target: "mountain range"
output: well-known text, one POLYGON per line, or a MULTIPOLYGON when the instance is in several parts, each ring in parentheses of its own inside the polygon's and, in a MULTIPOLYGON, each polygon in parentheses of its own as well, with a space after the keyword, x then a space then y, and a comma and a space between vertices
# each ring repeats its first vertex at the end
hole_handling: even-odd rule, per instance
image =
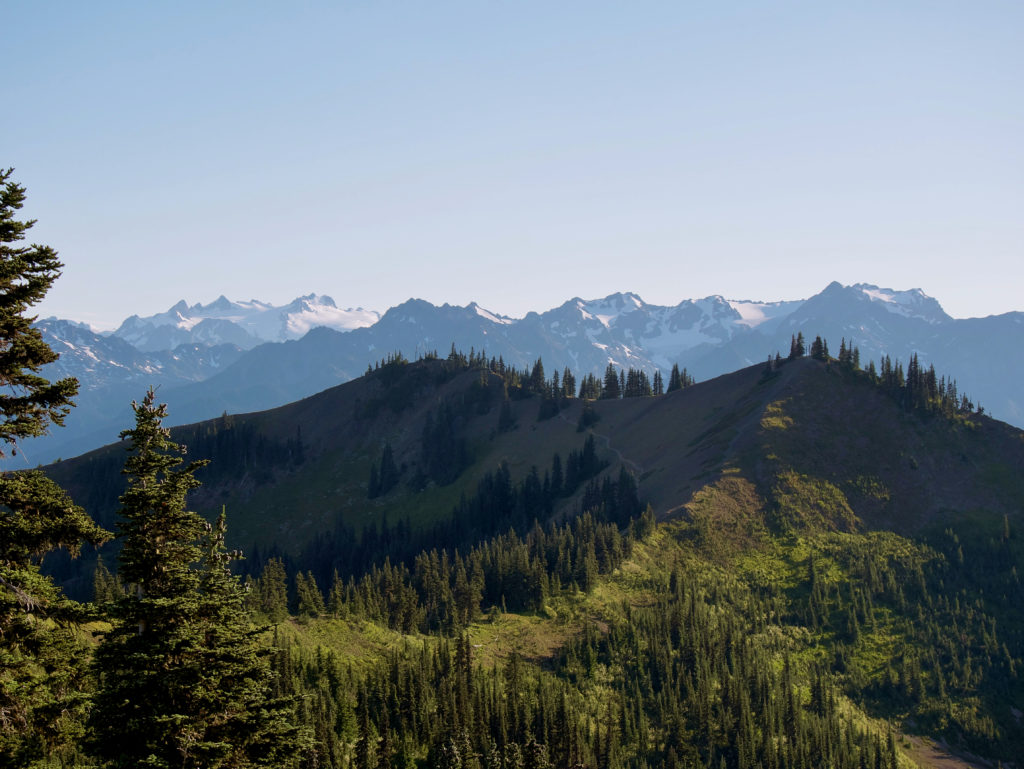
POLYGON ((542 358, 548 370, 568 368, 577 374, 602 373, 608 364, 666 373, 675 363, 701 381, 763 360, 776 351, 787 353, 792 335, 823 336, 836 352, 841 340, 858 346, 864 365, 885 355, 905 362, 916 353, 1000 419, 1024 426, 1024 357, 1007 353, 1024 348, 1024 313, 1015 312, 983 318, 953 319, 935 299, 916 289, 897 291, 864 283, 847 286, 835 282, 807 300, 775 301, 728 300, 720 296, 683 301, 674 306, 649 305, 634 293, 617 293, 594 301, 575 297, 552 309, 511 319, 472 303, 463 307, 412 299, 381 314, 361 309, 340 310, 329 297, 310 294, 278 308, 258 301, 234 302, 222 297, 207 305, 180 302, 165 312, 146 317, 131 316, 113 333, 101 334, 67 320, 50 319, 36 323, 61 358, 44 372, 48 377, 76 376, 83 389, 63 431, 24 444, 22 461, 33 464, 78 454, 113 440, 130 419, 129 403, 151 385, 159 386, 176 424, 188 423, 226 413, 236 414, 279 406, 352 379, 392 352, 415 358, 426 353, 476 349, 522 369, 542 358))
POLYGON ((299 338, 316 326, 346 331, 371 325, 380 319, 379 313, 358 308, 339 309, 331 297, 311 294, 297 298, 287 305, 277 307, 257 300, 234 302, 222 295, 216 300, 206 305, 199 303, 190 306, 183 299, 165 312, 146 317, 134 315, 125 320, 112 334, 140 350, 148 352, 172 349, 184 344, 232 344, 246 350, 265 342, 277 342, 299 338))

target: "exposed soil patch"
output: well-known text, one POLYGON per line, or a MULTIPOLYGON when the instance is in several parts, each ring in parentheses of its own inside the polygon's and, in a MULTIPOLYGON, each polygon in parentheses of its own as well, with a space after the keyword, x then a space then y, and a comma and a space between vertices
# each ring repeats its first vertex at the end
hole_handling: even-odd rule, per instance
POLYGON ((909 735, 901 735, 900 740, 910 742, 910 748, 905 748, 905 752, 923 769, 992 769, 993 765, 986 762, 975 761, 954 755, 943 745, 920 737, 909 735))

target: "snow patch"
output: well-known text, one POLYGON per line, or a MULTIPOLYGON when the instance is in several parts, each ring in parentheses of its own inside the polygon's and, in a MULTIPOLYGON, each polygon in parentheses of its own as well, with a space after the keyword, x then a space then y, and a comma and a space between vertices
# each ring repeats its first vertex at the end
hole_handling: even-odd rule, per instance
POLYGON ((598 320, 607 330, 617 324, 620 318, 638 311, 646 307, 642 300, 634 294, 623 294, 619 293, 610 295, 602 299, 590 300, 577 300, 576 304, 584 318, 588 320, 598 320))
POLYGON ((933 324, 940 323, 948 318, 937 301, 917 288, 899 291, 891 289, 882 288, 869 284, 856 284, 850 288, 858 291, 872 302, 878 302, 888 311, 901 316, 921 319, 933 324))
POLYGON ((759 302, 744 300, 727 300, 728 305, 739 314, 740 319, 735 321, 736 325, 752 329, 790 313, 799 305, 802 301, 778 302, 759 302))
POLYGON ((481 307, 474 302, 470 305, 479 316, 494 323, 502 325, 509 325, 515 323, 514 319, 495 314, 481 307))

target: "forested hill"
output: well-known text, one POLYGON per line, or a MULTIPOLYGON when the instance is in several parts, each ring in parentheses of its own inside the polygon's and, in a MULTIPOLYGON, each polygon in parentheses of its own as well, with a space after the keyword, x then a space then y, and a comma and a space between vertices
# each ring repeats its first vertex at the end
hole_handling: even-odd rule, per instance
MULTIPOLYGON (((308 737, 298 762, 301 766, 551 767, 818 766, 895 768, 925 757, 920 735, 1010 765, 1024 752, 1024 614, 1023 566, 1024 433, 978 413, 955 386, 912 362, 861 371, 847 348, 833 360, 818 345, 814 358, 795 355, 698 384, 676 371, 667 385, 630 370, 577 381, 572 372, 517 371, 471 356, 384 362, 357 380, 288 406, 174 429, 194 458, 210 458, 191 505, 208 515, 227 507, 230 536, 247 550, 248 607, 258 621, 272 623, 276 692, 301 698, 294 719, 308 737)), ((100 521, 111 526, 124 450, 114 446, 47 468, 100 521)), ((106 600, 120 592, 104 570, 88 576, 63 561, 50 564, 72 590, 106 600)))
MULTIPOLYGON (((533 479, 542 488, 549 483, 556 455, 563 472, 570 453, 581 451, 587 435, 609 478, 627 469, 660 519, 681 512, 697 492, 724 477, 744 479, 769 516, 810 515, 819 526, 844 529, 885 528, 911 533, 981 509, 996 517, 1024 510, 1024 432, 970 411, 946 416, 905 405, 902 391, 887 390, 880 377, 842 364, 802 357, 771 366, 754 366, 696 385, 686 376, 658 397, 641 372, 618 372, 622 384, 586 378, 578 383, 571 372, 517 371, 502 364, 454 353, 446 359, 389 360, 355 380, 281 408, 249 415, 231 415, 173 430, 174 439, 188 445, 190 458, 212 460, 198 475, 204 486, 190 498, 199 511, 211 516, 226 507, 232 542, 251 553, 268 551, 295 557, 324 535, 386 524, 422 531, 450 520, 455 507, 500 469, 513 484, 533 479), (825 494, 829 502, 792 512, 793 501, 825 494), (582 401, 580 393, 603 397, 582 401)), ((116 444, 49 467, 47 471, 103 525, 112 528, 122 483, 123 446, 116 444)), ((582 481, 569 492, 548 493, 539 508, 525 513, 527 522, 572 514, 587 489, 582 481)))

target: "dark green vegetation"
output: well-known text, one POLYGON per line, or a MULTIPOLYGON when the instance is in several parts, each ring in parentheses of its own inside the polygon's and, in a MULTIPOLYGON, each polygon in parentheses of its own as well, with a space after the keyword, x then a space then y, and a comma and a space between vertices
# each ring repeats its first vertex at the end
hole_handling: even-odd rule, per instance
POLYGON ((225 550, 223 514, 213 528, 197 514, 185 509, 185 495, 199 484, 192 474, 202 463, 183 464, 180 447, 170 441, 161 423, 167 413, 150 390, 142 404, 134 404, 136 427, 124 433, 131 446, 125 469, 129 487, 122 496, 118 537, 122 544, 119 577, 129 588, 102 605, 113 626, 105 632, 92 660, 97 683, 85 737, 89 752, 112 767, 141 767, 286 766, 302 743, 301 730, 294 725, 295 701, 272 693, 276 679, 243 604, 244 594, 229 565, 237 556, 225 550))
POLYGON ((282 409, 161 431, 162 410, 150 397, 138 407, 127 453, 116 445, 32 474, 4 476, 2 726, 4 765, 403 767, 885 767, 908 766, 916 753, 902 733, 924 734, 1008 765, 1024 754, 1021 595, 1024 434, 977 413, 952 383, 912 362, 861 369, 859 354, 841 342, 838 359, 830 357, 825 340, 794 338, 790 355, 702 384, 675 370, 668 381, 613 369, 602 378, 515 370, 475 352, 409 362, 395 355, 354 381, 282 409), (117 577, 95 564, 94 549, 76 562, 52 549, 105 538, 47 477, 57 480, 102 524, 117 529, 117 577), (45 553, 49 570, 86 604, 65 600, 37 567, 45 553), (233 525, 209 524, 186 508, 185 495, 211 521, 226 504, 233 525), (225 536, 247 551, 238 580, 225 536), (178 444, 188 444, 195 463, 184 463, 178 444))
MULTIPOLYGON (((90 620, 90 609, 65 599, 38 567, 43 556, 60 548, 76 555, 84 541, 97 544, 109 537, 47 477, 35 472, 0 476, 0 765, 23 765, 45 756, 60 757, 72 752, 67 743, 80 733, 80 722, 88 707, 87 653, 78 626, 90 620)), ((18 439, 43 433, 52 424, 60 424, 78 387, 74 379, 51 383, 38 375, 39 368, 56 358, 24 313, 45 295, 62 268, 52 248, 20 245, 33 223, 14 219, 25 198, 25 190, 10 179, 12 170, 0 171, 0 386, 0 455, 16 452, 18 439)))
MULTIPOLYGON (((244 605, 242 586, 229 567, 236 556, 225 549, 223 516, 214 528, 184 506, 186 493, 198 485, 192 474, 201 462, 181 467, 180 451, 162 427, 164 407, 155 405, 152 390, 137 411, 125 470, 130 481, 121 501, 119 580, 97 568, 97 592, 103 600, 84 605, 68 600, 39 568, 42 559, 59 548, 76 556, 85 542, 96 547, 109 537, 54 482, 38 471, 0 475, 0 762, 4 766, 85 766, 148 767, 281 766, 290 764, 308 743, 308 731, 296 723, 296 701, 272 691, 279 678, 271 671, 268 650, 244 605)), ((31 224, 14 220, 25 191, 0 172, 0 380, 8 391, 0 400, 0 450, 15 451, 18 438, 39 434, 63 420, 78 386, 72 379, 50 384, 36 372, 56 357, 24 314, 43 297, 62 267, 52 250, 41 246, 15 247, 31 224)))
MULTIPOLYGON (((540 361, 529 371, 517 371, 481 354, 452 352, 445 358, 430 357, 413 363, 394 355, 358 379, 282 408, 250 415, 226 415, 211 421, 173 429, 173 439, 189 447, 190 456, 211 460, 197 475, 204 485, 193 498, 197 507, 216 510, 225 504, 232 515, 232 542, 246 549, 251 561, 260 554, 296 553, 312 539, 340 528, 360 532, 366 525, 419 528, 450 519, 452 509, 465 497, 474 497, 481 482, 507 464, 509 475, 522 479, 537 464, 540 474, 556 472, 551 462, 556 453, 574 491, 583 491, 572 479, 571 454, 582 449, 583 439, 574 433, 584 412, 585 428, 595 423, 610 398, 592 374, 578 385, 570 371, 556 372, 547 380, 540 361), (590 392, 602 401, 583 410, 578 392, 590 392)), ((66 487, 101 522, 113 528, 124 450, 117 444, 53 466, 48 473, 66 487)), ((542 511, 528 511, 518 526, 575 509, 578 500, 561 490, 542 511)), ((51 567, 68 589, 88 595, 91 565, 80 571, 56 562, 51 567)), ((676 371, 672 376, 678 390, 693 384, 693 379, 676 371)), ((641 381, 640 371, 616 372, 614 379, 641 381)), ((649 401, 639 389, 628 400, 649 401)))

